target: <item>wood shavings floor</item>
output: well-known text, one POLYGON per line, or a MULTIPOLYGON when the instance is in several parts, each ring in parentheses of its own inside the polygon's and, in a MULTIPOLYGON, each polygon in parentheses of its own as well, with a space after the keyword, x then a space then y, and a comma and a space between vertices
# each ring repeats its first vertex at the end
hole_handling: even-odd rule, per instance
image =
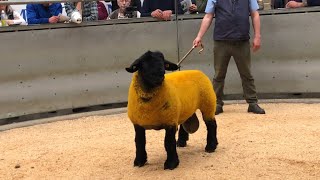
POLYGON ((0 179, 136 179, 140 178, 147 179, 266 179, 320 179, 320 104, 281 103, 260 104, 266 111, 267 115, 258 115, 246 113, 247 104, 239 104, 225 105, 223 114, 217 116, 219 146, 215 152, 210 154, 204 152, 206 137, 206 129, 203 121, 200 122, 200 128, 196 133, 191 135, 186 148, 178 148, 178 153, 180 160, 180 164, 177 169, 164 171, 163 166, 166 156, 164 145, 164 130, 158 131, 147 131, 147 144, 148 162, 144 167, 138 168, 132 167, 135 154, 134 129, 126 114, 103 116, 95 116, 38 125, 0 132, 0 179))

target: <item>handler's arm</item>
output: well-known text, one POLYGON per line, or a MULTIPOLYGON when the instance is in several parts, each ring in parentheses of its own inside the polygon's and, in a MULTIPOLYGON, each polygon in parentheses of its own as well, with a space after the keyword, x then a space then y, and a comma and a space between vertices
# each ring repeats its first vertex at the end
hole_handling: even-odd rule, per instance
POLYGON ((258 11, 253 11, 252 13, 251 11, 251 16, 254 32, 254 37, 253 44, 252 49, 253 47, 253 52, 254 52, 260 49, 261 43, 260 25, 260 17, 258 11))
POLYGON ((197 47, 198 46, 201 44, 201 40, 204 35, 210 26, 212 22, 214 15, 215 14, 207 13, 204 17, 201 24, 200 29, 197 36, 194 41, 193 44, 193 45, 197 47))

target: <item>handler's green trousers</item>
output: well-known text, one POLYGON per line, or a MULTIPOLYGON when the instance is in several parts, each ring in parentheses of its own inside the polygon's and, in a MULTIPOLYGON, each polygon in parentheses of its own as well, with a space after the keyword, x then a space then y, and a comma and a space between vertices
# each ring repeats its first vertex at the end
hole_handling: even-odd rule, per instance
POLYGON ((217 97, 217 104, 221 106, 224 104, 222 99, 224 94, 223 91, 228 66, 231 56, 233 56, 239 72, 242 82, 244 97, 248 103, 257 103, 257 99, 256 90, 254 83, 254 79, 250 72, 251 63, 250 44, 249 40, 242 40, 238 41, 214 41, 214 65, 215 75, 213 81, 214 89, 216 93, 217 97))

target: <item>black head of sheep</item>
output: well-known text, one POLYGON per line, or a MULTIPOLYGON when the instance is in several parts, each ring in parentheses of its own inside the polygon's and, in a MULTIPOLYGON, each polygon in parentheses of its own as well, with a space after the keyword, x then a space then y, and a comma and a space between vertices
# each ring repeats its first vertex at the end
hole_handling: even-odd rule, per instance
POLYGON ((180 67, 179 66, 165 59, 163 54, 160 52, 156 51, 154 52, 148 51, 145 53, 131 64, 130 67, 126 68, 126 71, 132 73, 138 71, 139 73, 139 79, 141 79, 142 83, 144 86, 145 90, 151 89, 161 85, 164 79, 165 70, 173 71, 178 69, 180 67))

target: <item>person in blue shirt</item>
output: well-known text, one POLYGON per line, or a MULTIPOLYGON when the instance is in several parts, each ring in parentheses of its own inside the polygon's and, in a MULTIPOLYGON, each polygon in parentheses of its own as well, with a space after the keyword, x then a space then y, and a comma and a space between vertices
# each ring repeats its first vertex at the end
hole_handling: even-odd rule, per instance
POLYGON ((55 23, 59 22, 59 14, 63 13, 62 12, 62 7, 60 3, 44 3, 42 4, 27 4, 27 8, 26 6, 27 12, 27 16, 28 24, 40 24, 55 23))
POLYGON ((252 47, 253 52, 259 50, 261 42, 260 27, 260 19, 258 11, 259 8, 257 0, 208 0, 205 12, 206 13, 202 21, 200 29, 193 43, 194 46, 198 46, 202 43, 202 38, 210 26, 214 16, 215 18, 215 22, 213 35, 214 43, 214 67, 215 73, 213 81, 214 88, 217 96, 217 103, 216 114, 223 113, 223 91, 227 69, 231 56, 233 56, 239 72, 242 82, 244 97, 249 105, 248 112, 252 112, 258 114, 265 114, 265 111, 256 103, 258 102, 254 80, 250 70, 251 62, 250 41, 249 43, 250 35, 249 36, 250 29, 249 14, 251 16, 254 32, 252 47))

